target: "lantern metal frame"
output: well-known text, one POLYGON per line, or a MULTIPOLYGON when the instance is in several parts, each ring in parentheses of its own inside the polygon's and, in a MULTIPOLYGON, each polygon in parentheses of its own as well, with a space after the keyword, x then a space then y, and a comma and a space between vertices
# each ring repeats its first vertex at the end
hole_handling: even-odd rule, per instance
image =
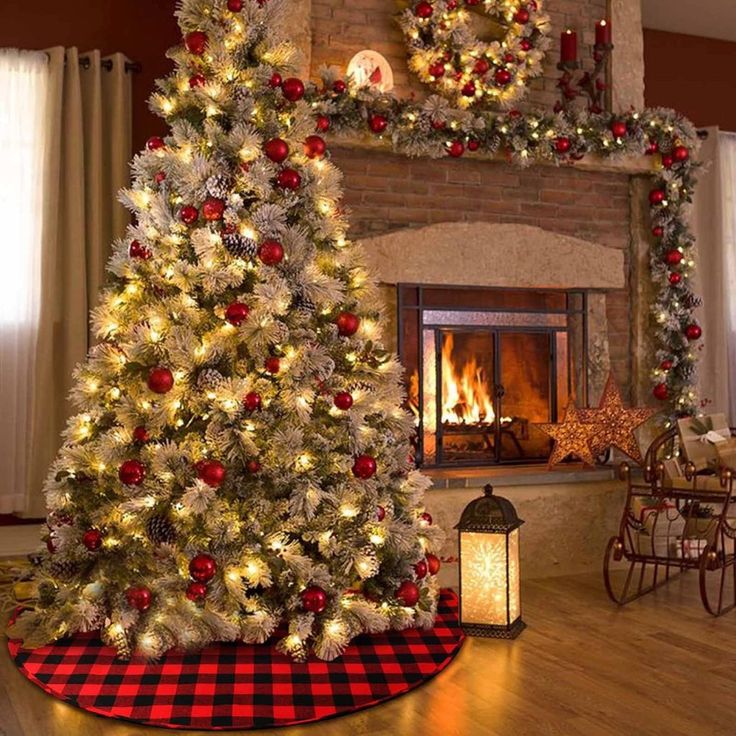
POLYGON ((519 529, 526 522, 518 517, 515 507, 508 499, 494 495, 493 486, 489 484, 484 487, 484 495, 470 502, 464 510, 458 523, 454 528, 458 531, 460 624, 467 635, 490 638, 515 639, 527 627, 522 618, 521 596, 519 591, 519 615, 514 621, 510 620, 510 602, 511 598, 509 566, 509 540, 511 533, 519 529), (505 538, 505 563, 506 625, 463 622, 462 536, 463 532, 470 533, 504 534, 505 538))

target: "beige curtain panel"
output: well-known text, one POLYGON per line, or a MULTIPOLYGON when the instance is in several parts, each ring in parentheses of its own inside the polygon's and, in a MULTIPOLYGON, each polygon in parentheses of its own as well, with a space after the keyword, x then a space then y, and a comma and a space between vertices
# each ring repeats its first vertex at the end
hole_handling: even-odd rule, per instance
POLYGON ((72 410, 67 398, 75 365, 85 358, 90 342, 88 322, 89 311, 96 305, 99 290, 105 279, 105 267, 113 240, 123 235, 128 221, 127 213, 117 201, 117 191, 129 183, 129 163, 131 156, 131 76, 125 70, 126 57, 120 53, 107 58, 112 62, 111 70, 104 69, 99 51, 83 53, 88 62, 82 65, 77 49, 52 48, 49 52, 49 95, 47 111, 48 141, 45 163, 41 273, 41 303, 31 408, 31 455, 24 513, 28 516, 43 516, 45 507, 41 491, 44 480, 60 444, 59 436, 72 410))

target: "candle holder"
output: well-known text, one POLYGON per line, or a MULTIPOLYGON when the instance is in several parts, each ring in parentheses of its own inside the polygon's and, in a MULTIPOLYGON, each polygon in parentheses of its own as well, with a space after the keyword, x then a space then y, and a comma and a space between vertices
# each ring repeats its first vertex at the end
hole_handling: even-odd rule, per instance
POLYGON ((560 100, 555 106, 555 110, 567 112, 576 98, 585 95, 588 99, 588 111, 597 114, 611 109, 611 99, 608 93, 610 86, 610 61, 614 45, 610 43, 601 44, 597 43, 593 47, 592 53, 594 64, 592 71, 583 71, 579 79, 575 80, 576 73, 584 67, 579 61, 567 61, 558 63, 557 67, 562 73, 556 87, 560 90, 560 100))
POLYGON ((555 112, 568 111, 573 101, 579 96, 580 92, 574 81, 575 72, 579 70, 582 66, 579 61, 562 61, 557 64, 557 69, 561 71, 562 73, 557 83, 561 98, 559 102, 555 105, 555 112))

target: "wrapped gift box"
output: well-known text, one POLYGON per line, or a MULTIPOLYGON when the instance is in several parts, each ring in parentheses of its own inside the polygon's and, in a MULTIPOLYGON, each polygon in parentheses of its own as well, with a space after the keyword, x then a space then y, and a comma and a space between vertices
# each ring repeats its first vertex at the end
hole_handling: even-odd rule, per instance
POLYGON ((678 429, 681 442, 681 446, 685 459, 693 464, 697 471, 719 467, 722 461, 719 455, 718 447, 722 445, 725 456, 729 458, 729 462, 736 463, 736 439, 732 439, 730 429, 724 414, 715 414, 700 418, 689 417, 678 420, 678 429))

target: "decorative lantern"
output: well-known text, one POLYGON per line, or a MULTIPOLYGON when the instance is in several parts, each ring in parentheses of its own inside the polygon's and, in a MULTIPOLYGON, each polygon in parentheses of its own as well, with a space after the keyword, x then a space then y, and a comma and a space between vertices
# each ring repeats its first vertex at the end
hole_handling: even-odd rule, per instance
POLYGON ((519 518, 513 505, 506 499, 493 495, 493 486, 485 485, 484 496, 473 501, 466 507, 456 528, 459 532, 460 568, 460 623, 467 634, 478 636, 500 638, 516 638, 526 626, 521 618, 519 560, 519 528, 524 522, 519 518))

